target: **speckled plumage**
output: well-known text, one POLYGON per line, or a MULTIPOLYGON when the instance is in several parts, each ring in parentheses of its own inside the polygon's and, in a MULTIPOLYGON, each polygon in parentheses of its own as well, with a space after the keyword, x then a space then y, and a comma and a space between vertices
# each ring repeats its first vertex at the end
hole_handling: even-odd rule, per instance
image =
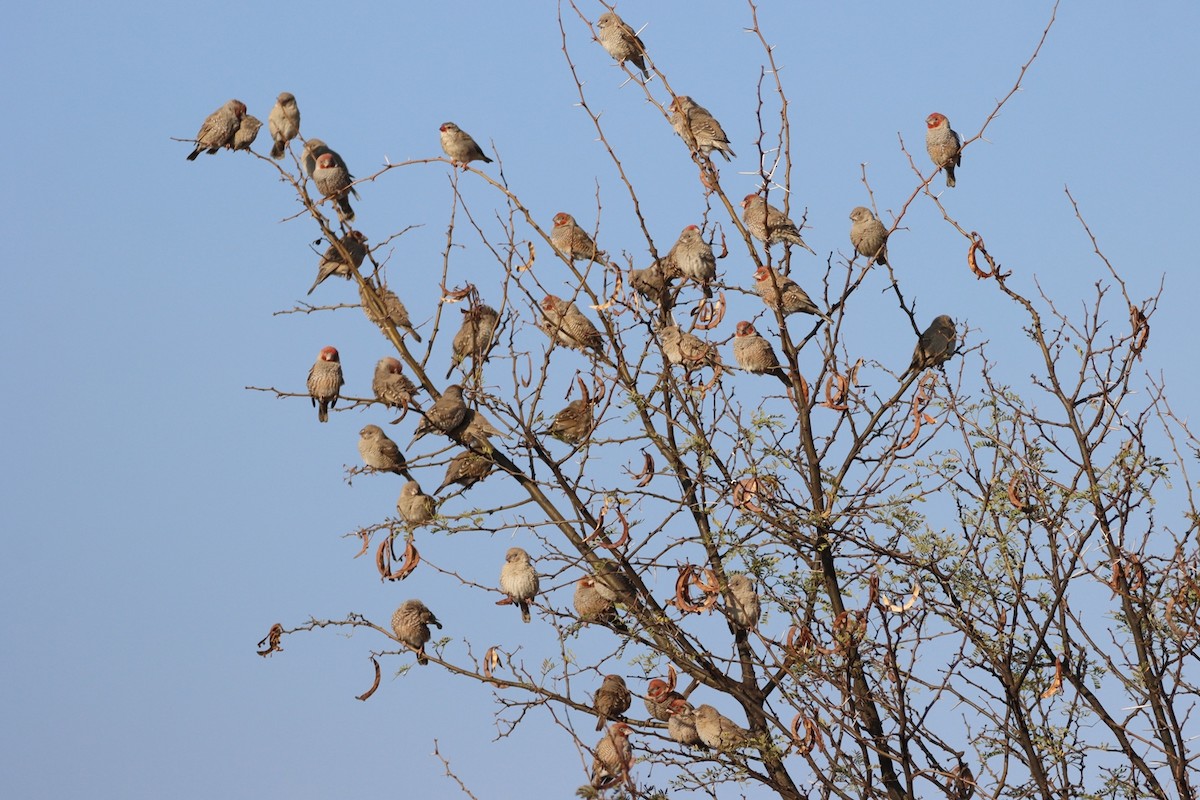
POLYGON ((955 168, 961 165, 961 137, 950 126, 948 118, 935 111, 927 117, 926 145, 928 154, 935 166, 945 169, 946 186, 952 188, 956 186, 955 168))
POLYGON ((888 236, 887 228, 875 216, 868 208, 860 206, 853 209, 849 217, 853 223, 850 229, 850 240, 857 253, 868 258, 874 257, 877 264, 887 265, 887 249, 886 245, 888 236))
POLYGON ((307 387, 313 406, 318 407, 318 418, 320 422, 328 422, 328 409, 335 406, 343 383, 343 375, 338 351, 333 346, 326 346, 320 352, 307 377, 307 387))
POLYGON ((709 156, 714 150, 720 153, 727 161, 736 156, 731 147, 729 139, 720 124, 707 109, 699 105, 689 96, 679 95, 670 104, 670 121, 673 128, 691 150, 709 156))
POLYGON ((796 224, 780 210, 769 204, 758 194, 750 194, 745 197, 741 204, 743 210, 743 222, 751 236, 769 245, 782 242, 797 245, 815 254, 814 250, 805 243, 796 224))
POLYGON ((416 657, 418 665, 426 665, 428 660, 423 647, 431 638, 430 624, 441 630, 442 625, 433 613, 419 599, 410 599, 401 604, 392 616, 392 628, 397 639, 418 652, 416 657))

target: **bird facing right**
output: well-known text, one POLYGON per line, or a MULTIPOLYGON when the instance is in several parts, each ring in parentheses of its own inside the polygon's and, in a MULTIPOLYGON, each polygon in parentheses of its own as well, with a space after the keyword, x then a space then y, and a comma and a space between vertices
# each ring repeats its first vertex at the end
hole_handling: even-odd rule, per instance
POLYGON ((741 204, 743 210, 743 222, 750 235, 768 245, 783 242, 797 245, 816 255, 815 251, 805 243, 796 224, 779 209, 769 204, 760 195, 750 194, 745 197, 741 204))
POLYGON ((485 163, 492 163, 492 159, 486 156, 476 141, 468 134, 452 122, 445 122, 439 127, 440 135, 440 142, 443 150, 455 166, 461 166, 465 172, 470 161, 481 161, 485 163))
POLYGON ((401 604, 392 616, 392 627, 395 638, 417 652, 416 660, 419 665, 428 665, 428 658, 423 647, 431 639, 430 623, 440 629, 442 625, 433 613, 418 599, 410 599, 401 604))
POLYGON ((937 366, 943 363, 956 353, 957 345, 957 331, 953 320, 947 315, 939 315, 921 335, 915 349, 909 370, 914 371, 937 366))

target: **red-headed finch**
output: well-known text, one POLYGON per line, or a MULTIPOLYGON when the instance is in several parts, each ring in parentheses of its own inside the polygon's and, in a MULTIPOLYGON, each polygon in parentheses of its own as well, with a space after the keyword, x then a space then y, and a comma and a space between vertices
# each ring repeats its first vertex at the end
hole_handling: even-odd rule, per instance
POLYGON ((325 346, 320 352, 307 377, 307 387, 313 406, 318 407, 318 420, 323 423, 328 421, 328 410, 335 405, 340 393, 340 389, 344 383, 339 353, 333 346, 325 346))
POLYGON ((784 315, 799 313, 815 315, 831 323, 831 317, 820 311, 803 289, 790 278, 783 275, 773 268, 764 265, 755 270, 754 277, 754 290, 763 300, 767 307, 778 310, 784 315))
POLYGON ((591 236, 580 226, 576 222, 572 215, 560 211, 554 216, 551 237, 552 244, 565 256, 574 261, 582 260, 603 262, 606 258, 606 252, 598 250, 591 236))
POLYGON ((603 338, 596 326, 577 308, 575 304, 553 295, 548 295, 540 302, 544 317, 539 327, 556 342, 570 348, 583 351, 590 350, 601 354, 603 346, 603 338))
POLYGON ((327 152, 317 157, 315 167, 312 173, 314 184, 324 197, 335 199, 341 213, 347 221, 352 221, 355 217, 355 213, 349 202, 348 192, 351 187, 352 179, 347 169, 333 153, 327 152))
POLYGON ((739 321, 736 326, 733 350, 736 362, 741 369, 753 374, 771 374, 780 379, 787 386, 791 386, 786 373, 782 367, 770 343, 758 333, 754 325, 748 321, 739 321))
POLYGON ((383 402, 386 406, 396 408, 405 408, 419 389, 409 378, 403 374, 401 361, 393 357, 384 357, 377 362, 372 382, 372 389, 377 400, 383 402))
POLYGON ((683 696, 673 690, 667 682, 658 678, 650 680, 648 685, 645 700, 645 707, 652 718, 663 721, 669 720, 671 704, 677 701, 683 701, 683 696))
POLYGON ((926 145, 928 154, 935 166, 945 169, 946 183, 947 187, 955 188, 955 168, 961 164, 961 137, 951 129, 948 118, 944 114, 933 112, 927 118, 926 145))

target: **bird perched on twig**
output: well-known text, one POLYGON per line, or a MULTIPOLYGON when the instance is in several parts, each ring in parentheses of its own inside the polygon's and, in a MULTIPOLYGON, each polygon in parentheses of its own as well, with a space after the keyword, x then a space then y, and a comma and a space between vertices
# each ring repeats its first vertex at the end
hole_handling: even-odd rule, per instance
POLYGON ((644 61, 645 46, 633 29, 614 12, 609 11, 601 14, 596 23, 599 30, 598 40, 605 50, 622 66, 626 60, 632 62, 642 73, 645 78, 650 77, 644 61))
POLYGON ((952 188, 956 186, 955 167, 961 166, 961 152, 962 144, 961 137, 951 129, 948 118, 941 113, 933 112, 927 118, 926 145, 928 154, 935 166, 945 169, 946 186, 952 188))
POLYGON ((617 721, 623 718, 623 714, 630 708, 632 697, 623 678, 619 675, 611 674, 605 676, 602 684, 595 694, 593 704, 593 708, 598 718, 596 727, 597 731, 601 730, 607 721, 617 721))
POLYGON ((273 140, 273 146, 271 152, 271 157, 278 160, 283 158, 287 144, 299 134, 300 114, 294 95, 289 92, 281 92, 277 98, 276 104, 272 109, 268 117, 268 128, 273 140))
POLYGON ((706 367, 721 368, 722 363, 716 347, 702 340, 693 334, 685 332, 677 325, 670 325, 660 328, 658 333, 661 344, 668 363, 682 366, 689 372, 706 367))
POLYGON ((414 395, 421 390, 408 377, 403 374, 401 362, 393 357, 384 357, 377 362, 372 382, 372 389, 377 400, 389 407, 401 409, 406 408, 414 395))
POLYGON ((756 629, 761 613, 760 599, 755 587, 754 581, 747 575, 739 573, 728 576, 728 582, 730 602, 726 610, 729 617, 736 627, 748 630, 756 629))
POLYGON ((750 732, 722 715, 711 705, 704 704, 697 707, 694 713, 695 723, 697 732, 702 742, 712 748, 723 752, 736 749, 744 745, 750 736, 750 732))
POLYGON ((886 245, 888 236, 887 229, 868 208, 860 206, 853 209, 849 217, 853 223, 850 229, 850 240, 857 253, 869 258, 874 258, 877 264, 887 265, 887 249, 886 245))
POLYGON ((694 708, 680 696, 671 701, 669 708, 669 715, 667 720, 669 736, 678 743, 688 747, 707 749, 697 730, 694 708))
POLYGON ((711 297, 710 283, 716 279, 716 259, 710 244, 705 241, 698 226, 693 224, 685 227, 667 256, 668 261, 682 276, 699 283, 706 298, 711 297))
POLYGON ((355 217, 354 211, 349 201, 348 194, 351 187, 352 178, 344 165, 331 152, 326 152, 317 157, 312 176, 315 185, 324 197, 335 201, 341 214, 346 221, 353 221, 355 217))
POLYGON ((317 286, 334 274, 349 280, 353 269, 358 269, 364 261, 368 252, 366 236, 357 230, 350 230, 339 239, 340 251, 337 245, 330 244, 319 263, 317 277, 306 294, 311 295, 317 286), (350 257, 348 262, 343 254, 343 250, 350 257))
POLYGON ((416 658, 418 665, 425 665, 429 662, 423 646, 432 638, 429 624, 441 629, 442 625, 433 613, 418 599, 410 599, 401 604, 392 616, 392 627, 396 638, 417 652, 416 658))
POLYGON ((707 109, 694 102, 690 96, 678 95, 670 105, 670 121, 673 128, 691 150, 708 158, 715 149, 727 161, 736 156, 731 147, 729 139, 720 124, 707 109))
POLYGON ((751 236, 769 245, 782 242, 797 245, 816 255, 815 251, 805 243, 796 224, 777 208, 767 203, 764 198, 756 194, 750 194, 745 197, 741 204, 743 210, 743 221, 751 236))
POLYGON ((455 369, 469 356, 478 364, 485 358, 488 352, 499 321, 498 311, 486 304, 478 303, 461 310, 462 316, 461 326, 453 338, 451 364, 446 376, 447 380, 455 369))
POLYGON ((500 576, 500 588, 507 596, 510 602, 519 608, 524 623, 531 622, 530 603, 539 593, 539 578, 527 551, 519 547, 510 547, 507 552, 500 576))
POLYGON ((649 267, 642 269, 631 269, 629 275, 630 286, 642 297, 650 302, 663 307, 664 311, 669 311, 673 304, 673 297, 670 284, 676 275, 664 267, 669 263, 665 257, 653 262, 649 267))
POLYGON ((632 748, 629 742, 630 727, 624 723, 616 723, 610 727, 608 731, 595 748, 595 755, 590 784, 592 788, 599 790, 610 788, 626 777, 632 764, 633 757, 632 748))
POLYGON ((446 387, 442 394, 424 413, 424 419, 418 424, 409 447, 429 432, 440 432, 454 437, 469 423, 469 411, 463 397, 463 387, 457 383, 446 387))
POLYGON ((441 147, 455 166, 461 166, 465 172, 469 161, 482 161, 486 163, 492 163, 492 159, 488 158, 474 139, 452 122, 445 122, 439 127, 441 147))
POLYGON ((673 702, 683 700, 682 696, 665 681, 656 677, 649 682, 644 702, 648 713, 653 719, 668 721, 670 717, 670 709, 673 702))
POLYGON ((360 300, 365 314, 370 321, 377 325, 384 326, 388 322, 414 338, 416 342, 421 343, 422 339, 412 326, 407 309, 397 295, 384 284, 372 285, 385 312, 384 316, 380 316, 368 299, 365 288, 370 281, 366 280, 359 286, 360 300))
POLYGON ((957 349, 957 330, 953 321, 947 314, 936 317, 926 330, 920 335, 908 371, 915 371, 940 365, 954 355, 957 349))
POLYGON ((832 319, 826 314, 821 312, 804 290, 792 279, 781 274, 778 270, 764 265, 757 268, 754 274, 754 290, 763 300, 767 307, 778 310, 785 316, 795 313, 813 314, 831 323, 832 319))
POLYGON ((592 238, 582 227, 578 225, 573 216, 564 212, 559 212, 554 216, 551 234, 551 242, 560 252, 572 261, 586 260, 604 262, 607 257, 605 252, 597 248, 592 238))
POLYGON ((605 624, 623 632, 628 632, 628 628, 618 618, 614 602, 596 589, 596 579, 591 576, 584 576, 577 581, 573 599, 574 607, 581 621, 605 624))
POLYGON ((223 147, 230 145, 247 111, 246 105, 237 99, 231 99, 207 117, 196 135, 194 150, 187 156, 187 160, 194 161, 202 151, 213 155, 223 147))
POLYGON ((340 393, 340 388, 344 384, 339 352, 333 346, 325 346, 320 352, 308 375, 307 386, 313 406, 318 408, 318 420, 323 423, 328 421, 328 409, 335 406, 340 393))
POLYGON ((786 387, 791 385, 786 372, 782 367, 770 343, 758 333, 754 325, 748 321, 739 321, 736 326, 733 350, 736 362, 741 369, 753 374, 766 374, 775 375, 786 387))
POLYGON ((586 440, 593 426, 592 403, 590 397, 581 397, 570 403, 556 414, 545 432, 555 438, 568 444, 578 446, 586 440))
POLYGON ((488 476, 494 467, 494 462, 485 456, 467 450, 456 455, 449 464, 442 484, 435 490, 435 494, 440 493, 444 488, 456 483, 466 489, 471 487, 488 476))
POLYGON ((429 522, 434 518, 436 511, 436 500, 431 496, 423 493, 418 482, 410 479, 403 487, 397 502, 397 510, 401 518, 411 526, 423 525, 429 522))
POLYGON ((596 326, 585 316, 579 310, 573 302, 567 301, 554 295, 548 295, 540 302, 544 317, 539 326, 551 339, 567 347, 583 351, 590 350, 602 355, 603 338, 596 326))
POLYGON ((358 450, 366 466, 378 471, 391 472, 413 480, 407 468, 407 462, 397 445, 378 425, 368 424, 361 429, 358 450))
POLYGON ((262 124, 260 120, 247 113, 242 119, 230 142, 225 146, 234 151, 248 150, 256 138, 262 124))

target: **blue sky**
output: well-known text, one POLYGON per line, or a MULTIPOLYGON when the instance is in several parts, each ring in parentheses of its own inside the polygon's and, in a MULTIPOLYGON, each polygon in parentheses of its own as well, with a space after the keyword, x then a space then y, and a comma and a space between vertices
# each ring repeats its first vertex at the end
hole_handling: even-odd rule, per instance
MULTIPOLYGON (((432 741, 481 799, 517 795, 492 781, 521 773, 532 796, 564 796, 585 779, 577 749, 543 713, 497 743, 490 692, 429 667, 392 680, 393 659, 378 694, 365 704, 353 699, 370 684, 370 636, 323 633, 287 638, 284 653, 264 661, 253 650, 270 625, 360 612, 384 623, 400 600, 421 595, 458 643, 527 640, 532 665, 544 654, 537 630, 432 569, 384 586, 341 534, 392 513, 399 483, 381 475, 344 481, 343 465, 357 465, 357 429, 378 415, 351 411, 320 427, 309 404, 243 390, 248 384, 298 390, 319 348, 332 342, 341 350, 350 393, 364 395, 385 344, 357 312, 272 316, 301 300, 316 270, 313 223, 292 217, 297 203, 273 172, 244 154, 184 159, 200 121, 233 96, 264 121, 278 91, 297 95, 305 134, 327 140, 361 178, 389 161, 440 156, 437 125, 451 119, 503 157, 506 177, 545 230, 560 209, 590 226, 602 201, 601 246, 647 259, 624 191, 581 109, 563 57, 554 5, 469 2, 453 5, 273 4, 13 6, 6 14, 5 66, 10 119, 3 136, 11 162, 3 204, 10 240, 38 242, 39 259, 9 265, 5 337, 22 355, 6 378, 3 589, 0 787, 8 797, 326 797, 408 790, 416 796, 454 796, 432 741)), ((1200 399, 1189 356, 1196 338, 1188 300, 1200 286, 1186 235, 1199 163, 1187 135, 1197 129, 1196 3, 1064 3, 1041 55, 986 136, 967 150, 947 207, 986 240, 1024 291, 1039 285, 1073 308, 1105 274, 1062 191, 1066 184, 1136 299, 1166 287, 1144 363, 1147 373, 1165 375, 1177 410, 1185 417, 1200 399)), ((928 175, 922 119, 936 109, 971 137, 1029 57, 1050 15, 1050 3, 761 3, 760 19, 781 67, 792 110, 794 203, 809 207, 807 240, 820 254, 849 253, 847 213, 865 201, 863 162, 885 221, 917 185, 896 134, 928 175)), ((636 28, 677 92, 691 94, 721 120, 740 157, 721 174, 732 198, 755 190, 755 88, 763 58, 742 3, 624 2, 617 10, 636 28)), ((566 8, 567 45, 664 251, 705 206, 680 140, 566 8)), ((397 170, 361 189, 357 224, 375 243, 408 224, 422 225, 397 241, 387 274, 419 325, 433 316, 450 198, 444 163, 397 170)), ((982 299, 961 247, 929 200, 919 197, 889 249, 921 319, 948 312, 971 327, 970 345, 991 340, 1020 322, 1008 308, 982 299)), ((863 357, 902 367, 913 342, 877 291, 847 326, 847 346, 863 357)), ((422 537, 428 558, 480 582, 495 581, 510 536, 422 537)), ((452 257, 452 275, 495 287, 495 263, 470 235, 452 257)), ((466 175, 461 190, 490 231, 498 196, 466 175)), ((331 280, 314 295, 320 302, 358 302, 351 284, 331 280)), ((987 351, 1014 378, 1026 373, 1020 347, 987 351)), ((478 489, 480 503, 506 489, 496 477, 478 489)), ((445 365, 450 337, 441 337, 430 363, 445 365)), ((581 360, 563 358, 562 389, 581 360)), ((430 489, 441 473, 431 468, 420 479, 430 489)), ((567 607, 569 588, 551 596, 567 607)))

